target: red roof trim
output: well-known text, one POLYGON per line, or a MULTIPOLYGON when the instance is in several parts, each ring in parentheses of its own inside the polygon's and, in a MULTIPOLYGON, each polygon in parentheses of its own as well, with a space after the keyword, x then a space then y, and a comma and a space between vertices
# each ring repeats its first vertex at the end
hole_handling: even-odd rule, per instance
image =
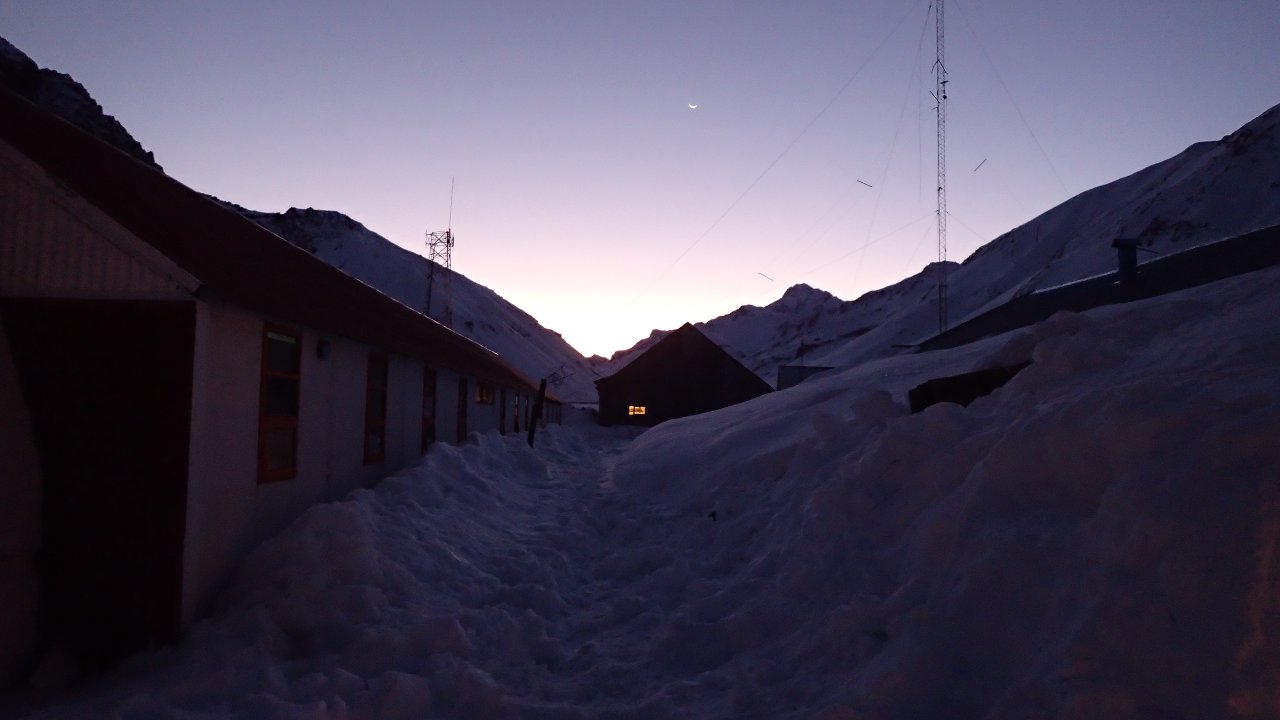
POLYGON ((39 108, 8 90, 0 90, 0 135, 54 177, 201 281, 200 297, 238 305, 275 319, 354 339, 389 352, 408 356, 496 383, 535 391, 538 385, 502 359, 497 354, 357 280, 175 180, 39 108))

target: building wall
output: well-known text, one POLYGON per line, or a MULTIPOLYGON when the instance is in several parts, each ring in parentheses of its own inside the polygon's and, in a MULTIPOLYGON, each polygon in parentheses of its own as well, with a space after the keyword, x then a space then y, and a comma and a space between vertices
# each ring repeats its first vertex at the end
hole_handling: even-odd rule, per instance
MULTIPOLYGON (((44 171, 5 142, 0 144, 0 298, 19 300, 62 298, 114 300, 188 300, 197 284, 191 276, 77 196, 54 181, 44 171)), ((43 620, 41 581, 35 561, 36 551, 49 548, 43 525, 45 482, 30 413, 26 405, 10 339, 0 322, 0 452, 0 683, 29 667, 43 620)))
MULTIPOLYGON (((438 374, 437 417, 438 422, 437 431, 437 440, 441 442, 455 443, 458 435, 458 426, 457 403, 459 374, 451 370, 441 369, 438 374)), ((468 412, 468 428, 473 428, 468 412)))
POLYGON ((259 406, 261 320, 246 312, 200 302, 197 309, 186 533, 184 548, 183 620, 184 626, 204 611, 210 591, 227 577, 234 559, 246 552, 254 533, 253 523, 257 497, 257 429, 259 406))
POLYGON ((490 383, 479 383, 474 381, 470 384, 470 392, 468 400, 470 404, 469 416, 475 430, 487 431, 499 428, 501 392, 499 388, 490 383), (488 387, 490 394, 491 400, 483 404, 477 401, 477 393, 480 386, 488 387))
POLYGON ((41 489, 40 466, 28 414, 3 323, 0 317, 0 417, 3 421, 0 425, 0 477, 0 687, 32 661, 38 639, 39 615, 39 582, 35 562, 40 543, 41 489))
MULTIPOLYGON (((249 311, 217 304, 198 304, 185 553, 186 579, 183 590, 183 623, 188 623, 206 612, 214 590, 228 580, 233 569, 254 547, 279 531, 313 504, 342 498, 353 489, 372 486, 382 478, 420 461, 424 362, 413 358, 388 354, 386 455, 381 462, 364 463, 365 398, 370 347, 358 342, 283 323, 273 324, 296 332, 301 337, 297 473, 294 478, 258 483, 257 452, 264 319, 249 311), (318 350, 321 340, 327 345, 325 354, 318 350)), ((452 442, 457 435, 458 372, 437 367, 436 441, 452 442)), ((498 406, 475 403, 475 378, 467 378, 467 431, 489 432, 498 428, 498 406)))
POLYGON ((196 374, 186 549, 187 582, 184 588, 184 618, 189 621, 205 611, 212 589, 225 582, 236 563, 263 540, 279 531, 313 504, 341 498, 355 488, 370 486, 393 471, 419 461, 421 437, 422 362, 396 355, 388 356, 388 379, 386 451, 382 462, 364 463, 365 397, 370 347, 344 338, 325 335, 309 328, 277 324, 300 334, 299 409, 296 476, 260 484, 257 465, 262 340, 265 320, 250 312, 225 306, 202 304, 197 333, 196 374), (328 348, 324 354, 318 349, 322 339, 328 348))
MULTIPOLYGON (((179 518, 186 517, 180 554, 182 577, 179 605, 183 626, 207 611, 214 590, 228 579, 236 564, 259 543, 277 532, 313 504, 339 498, 419 461, 422 441, 423 361, 390 354, 385 459, 372 465, 364 462, 364 416, 369 346, 300 326, 301 355, 297 476, 270 483, 258 483, 257 451, 264 319, 254 312, 202 298, 199 281, 81 198, 63 188, 12 147, 0 141, 0 298, 59 298, 187 301, 195 312, 191 364, 189 452, 185 462, 185 500, 173 503, 179 518), (317 351, 320 340, 327 342, 327 353, 317 351)), ((18 379, 4 336, 0 338, 0 495, 0 684, 9 667, 29 653, 30 635, 38 625, 32 562, 40 536, 41 505, 37 457, 14 386, 18 379)), ((459 372, 437 367, 436 440, 450 443, 457 437, 459 372)), ((467 377, 467 430, 484 432, 499 428, 499 406, 475 404, 476 379, 467 377)), ((514 422, 514 410, 507 411, 507 424, 514 422)), ((522 414, 530 400, 521 399, 522 414)))

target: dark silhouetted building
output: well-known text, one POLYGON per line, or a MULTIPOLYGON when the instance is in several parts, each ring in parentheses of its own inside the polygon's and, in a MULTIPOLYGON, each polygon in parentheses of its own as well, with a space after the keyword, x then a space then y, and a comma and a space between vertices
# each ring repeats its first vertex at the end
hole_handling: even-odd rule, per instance
POLYGON ((770 386, 687 322, 647 350, 613 375, 596 381, 599 398, 599 420, 604 425, 629 424, 652 426, 667 420, 706 412, 742 402, 772 391, 770 386))

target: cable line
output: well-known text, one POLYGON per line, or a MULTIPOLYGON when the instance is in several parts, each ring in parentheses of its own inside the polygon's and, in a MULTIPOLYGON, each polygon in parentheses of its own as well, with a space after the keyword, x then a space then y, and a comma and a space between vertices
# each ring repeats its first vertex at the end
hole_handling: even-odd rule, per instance
POLYGON ((870 247, 887 239, 918 223, 934 214, 934 211, 928 211, 915 219, 901 226, 894 230, 864 244, 855 248, 844 254, 798 275, 802 278, 836 263, 848 258, 856 253, 864 251, 870 247))
POLYGON ((899 29, 914 10, 909 7, 907 11, 881 40, 863 62, 841 86, 831 98, 791 141, 773 159, 765 168, 730 204, 722 214, 677 256, 675 260, 666 267, 631 300, 633 304, 642 297, 707 237, 794 147, 808 132, 834 105, 837 101, 899 29))
POLYGON ((961 17, 996 79, 1014 108, 1021 121, 1058 183, 1064 194, 1069 197, 1071 195, 1056 168, 1013 97, 1011 92, 996 68, 985 47, 977 35, 960 5, 956 1, 956 6, 960 11, 961 17))

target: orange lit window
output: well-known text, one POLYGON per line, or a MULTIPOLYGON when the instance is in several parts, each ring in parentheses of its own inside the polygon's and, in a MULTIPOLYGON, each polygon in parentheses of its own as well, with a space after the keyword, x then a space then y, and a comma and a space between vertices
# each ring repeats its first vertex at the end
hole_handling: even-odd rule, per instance
POLYGON ((479 404, 490 405, 495 403, 495 389, 492 384, 477 382, 475 396, 475 402, 479 404))
POLYGON ((645 415, 646 413, 646 406, 641 406, 630 405, 628 408, 628 416, 645 415))

